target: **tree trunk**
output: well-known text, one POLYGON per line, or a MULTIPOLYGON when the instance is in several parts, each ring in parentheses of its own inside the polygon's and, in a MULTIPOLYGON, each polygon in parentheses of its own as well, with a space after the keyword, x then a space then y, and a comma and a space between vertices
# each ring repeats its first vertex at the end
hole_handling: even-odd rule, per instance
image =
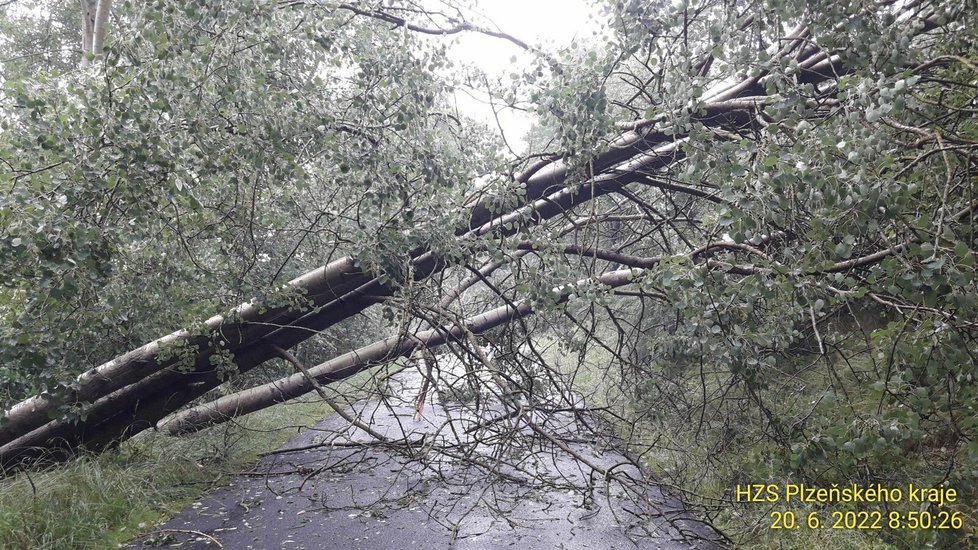
MULTIPOLYGON (((273 356, 267 349, 268 342, 287 350, 319 330, 358 313, 374 302, 363 295, 390 296, 391 290, 356 267, 354 259, 347 257, 307 273, 287 285, 305 294, 319 311, 309 313, 281 308, 265 312, 257 302, 238 306, 228 317, 216 316, 205 322, 209 334, 195 335, 182 330, 121 356, 80 376, 72 388, 59 397, 39 396, 23 401, 7 411, 0 430, 3 456, 29 445, 74 447, 89 441, 96 449, 138 432, 224 381, 215 375, 209 361, 218 345, 231 350, 242 373, 273 356), (195 348, 193 373, 186 374, 174 371, 175 359, 160 360, 160 351, 174 345, 195 348), (49 414, 62 402, 89 402, 88 416, 77 424, 62 420, 50 422, 49 414), (135 421, 139 426, 125 425, 135 421)), ((681 137, 645 129, 655 124, 655 119, 637 123, 614 141, 610 149, 589 162, 591 185, 572 190, 564 188, 570 169, 562 160, 533 166, 516 179, 525 183, 527 204, 520 211, 497 217, 489 208, 490 200, 477 197, 471 203, 469 224, 456 229, 457 236, 513 233, 502 228, 509 222, 538 223, 627 184, 640 181, 667 191, 677 191, 718 202, 716 198, 696 189, 650 179, 643 174, 668 165, 683 157, 681 137)), ((710 127, 737 127, 750 122, 762 98, 741 99, 758 91, 759 76, 729 86, 690 117, 710 127)), ((434 254, 415 251, 415 270, 420 280, 443 268, 434 254)), ((788 40, 782 54, 790 53, 798 41, 788 40)), ((824 78, 820 72, 810 71, 812 78, 824 78)), ((814 55, 798 60, 803 63, 814 55)))
MULTIPOLYGON (((40 395, 18 403, 6 412, 0 426, 0 446, 50 421, 49 413, 58 405, 67 402, 90 402, 175 364, 176 359, 158 360, 159 352, 166 348, 184 346, 196 348, 195 363, 207 362, 220 345, 232 351, 263 338, 273 331, 275 326, 289 325, 301 318, 306 312, 282 308, 263 310, 262 303, 253 302, 239 305, 227 316, 216 315, 205 322, 206 335, 195 335, 183 329, 113 359, 80 375, 65 393, 57 396, 40 395)), ((307 273, 288 283, 285 287, 294 289, 311 301, 314 307, 320 307, 366 284, 379 285, 379 280, 373 279, 357 267, 353 258, 345 257, 307 273)), ((560 189, 568 175, 568 167, 561 161, 547 163, 545 168, 524 173, 516 179, 526 182, 528 203, 560 189)), ((618 147, 596 158, 592 164, 597 168, 605 169, 648 148, 652 144, 672 139, 658 133, 644 136, 636 132, 628 132, 617 141, 618 147)), ((462 237, 469 233, 481 235, 493 232, 505 233, 502 223, 491 224, 495 216, 487 205, 489 201, 475 201, 470 208, 471 214, 468 226, 456 229, 456 235, 462 237)), ((413 256, 427 263, 434 259, 418 250, 413 256)))
MULTIPOLYGON (((198 353, 193 370, 186 372, 172 368, 158 369, 132 384, 94 402, 87 409, 85 418, 78 421, 67 419, 38 424, 38 428, 8 442, 0 448, 0 462, 6 463, 14 456, 29 458, 57 452, 56 458, 66 456, 70 450, 82 446, 89 450, 97 451, 114 444, 152 426, 161 419, 226 381, 214 368, 207 353, 198 353)), ((374 279, 361 287, 288 325, 277 329, 245 346, 238 346, 234 358, 240 372, 245 372, 276 356, 272 346, 289 349, 325 329, 362 311, 382 298, 392 294, 393 290, 374 279)), ((549 219, 574 206, 615 190, 636 174, 628 173, 616 178, 605 177, 590 188, 580 188, 576 192, 565 190, 538 204, 546 210, 537 219, 549 219)), ((429 253, 416 260, 414 270, 417 278, 422 279, 442 268, 434 254, 429 253)), ((103 375, 92 379, 100 381, 111 382, 103 375)), ((479 232, 490 232, 491 227, 484 227, 479 232)), ((22 418, 40 420, 26 415, 22 418)), ((502 224, 492 222, 492 228, 502 224)))
MULTIPOLYGON (((523 301, 510 305, 505 305, 465 320, 460 324, 417 332, 408 338, 394 336, 355 350, 308 369, 308 373, 321 385, 346 378, 369 368, 386 364, 399 357, 408 356, 420 348, 431 349, 452 341, 465 341, 467 332, 478 335, 533 313, 533 308, 528 302, 523 301)), ((163 422, 163 428, 167 433, 178 434, 197 430, 295 398, 314 390, 312 384, 301 372, 281 379, 220 398, 215 401, 186 410, 163 422)), ((626 285, 644 270, 638 269, 627 269, 607 273, 597 278, 600 283, 612 288, 626 285)), ((576 285, 565 285, 556 300, 557 304, 565 302, 574 291, 576 285)))
POLYGON ((111 13, 112 5, 111 0, 99 0, 94 23, 91 51, 95 57, 101 56, 104 48, 104 44, 108 29, 108 20, 111 13))
POLYGON ((96 0, 79 0, 80 4, 81 23, 80 27, 81 41, 81 54, 80 65, 84 67, 90 63, 87 54, 92 51, 96 16, 97 7, 96 0))
MULTIPOLYGON (((184 330, 175 332, 110 361, 79 376, 68 394, 59 398, 43 395, 27 399, 8 410, 0 430, 0 444, 6 444, 50 422, 48 413, 62 402, 92 402, 154 374, 174 367, 177 359, 157 360, 161 350, 181 346, 195 347, 194 368, 211 369, 210 359, 218 347, 234 351, 241 373, 255 366, 251 361, 240 361, 237 357, 242 349, 282 331, 278 326, 295 327, 292 344, 275 341, 276 345, 287 349, 314 335, 301 321, 308 316, 322 317, 322 311, 307 315, 283 307, 263 312, 259 303, 249 303, 236 307, 230 316, 214 316, 204 323, 209 335, 194 335, 184 330)), ((358 268, 352 258, 346 257, 292 280, 287 286, 300 291, 319 309, 351 291, 389 297, 392 291, 375 279, 371 279, 358 268)), ((577 205, 613 191, 619 187, 644 178, 635 172, 638 168, 652 169, 666 165, 675 160, 674 153, 652 153, 631 161, 621 175, 605 175, 594 178, 594 185, 573 190, 563 189, 530 205, 530 219, 535 223, 554 217, 577 205)), ((482 209, 484 214, 473 213, 470 224, 484 217, 490 218, 481 226, 474 226, 468 233, 473 235, 512 234, 517 229, 503 229, 506 223, 518 221, 523 215, 514 213, 492 219, 488 209, 479 203, 473 210, 482 209)), ((566 168, 558 162, 528 177, 534 189, 553 189, 553 178, 566 178, 566 168)), ((420 280, 441 269, 439 260, 431 253, 416 255, 414 266, 415 277, 420 280)), ((371 303, 356 307, 345 307, 329 319, 328 327, 361 311, 371 303)), ((213 381, 205 390, 190 390, 193 396, 186 403, 214 387, 213 381)), ((105 419, 90 412, 84 423, 91 425, 92 419, 105 419)), ((172 382, 181 376, 172 372, 167 378, 172 382)), ((262 362, 272 356, 265 355, 262 362)))

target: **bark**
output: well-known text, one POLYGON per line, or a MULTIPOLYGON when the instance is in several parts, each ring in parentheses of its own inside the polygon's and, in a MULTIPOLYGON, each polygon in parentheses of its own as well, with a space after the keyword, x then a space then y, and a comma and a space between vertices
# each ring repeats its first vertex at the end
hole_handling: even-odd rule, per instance
MULTIPOLYGON (((309 369, 307 374, 320 384, 328 384, 370 368, 386 364, 399 357, 409 356, 419 348, 431 349, 452 341, 465 341, 467 332, 478 335, 533 313, 533 308, 527 301, 510 304, 467 319, 460 324, 417 332, 410 337, 394 336, 355 350, 309 369)), ((275 405, 314 391, 315 387, 306 376, 300 373, 223 397, 213 402, 186 410, 165 421, 162 428, 169 434, 178 434, 196 430, 275 405)), ((642 273, 639 268, 609 272, 597 278, 600 283, 612 288, 623 286, 642 273)), ((574 291, 575 285, 567 285, 561 288, 557 303, 564 303, 574 291)))
MULTIPOLYGON (((215 316, 204 323, 209 335, 195 335, 185 330, 177 331, 118 357, 79 376, 70 389, 60 396, 41 395, 33 397, 19 403, 7 411, 0 427, 0 445, 25 434, 49 421, 49 413, 62 402, 90 402, 175 364, 176 360, 159 360, 160 350, 181 346, 187 346, 198 349, 197 362, 208 361, 213 354, 214 344, 222 342, 231 350, 239 349, 243 343, 253 342, 272 332, 275 326, 289 324, 301 315, 284 307, 262 312, 260 303, 249 303, 239 306, 226 316, 215 316)), ((357 288, 354 280, 337 281, 343 279, 342 275, 355 270, 352 258, 344 258, 292 280, 287 286, 300 291, 319 306, 357 288)))
POLYGON ((108 31, 108 20, 111 13, 112 5, 111 0, 99 0, 97 10, 95 14, 95 18, 91 50, 95 56, 100 56, 103 52, 105 39, 108 31))
POLYGON ((96 8, 95 0, 79 0, 80 4, 81 24, 80 28, 81 38, 81 56, 80 65, 84 67, 90 63, 86 54, 92 51, 95 23, 97 6, 96 8))
MULTIPOLYGON (((87 408, 85 417, 79 420, 66 418, 49 422, 0 447, 0 464, 9 464, 8 458, 30 459, 42 457, 60 459, 70 456, 72 449, 83 446, 92 451, 99 451, 150 427, 158 420, 227 380, 216 370, 207 357, 199 356, 193 370, 184 370, 168 367, 97 400, 87 408)), ((334 301, 314 315, 309 315, 300 322, 278 330, 235 353, 235 360, 241 373, 277 356, 274 346, 287 349, 332 325, 376 303, 376 298, 360 290, 334 301)))

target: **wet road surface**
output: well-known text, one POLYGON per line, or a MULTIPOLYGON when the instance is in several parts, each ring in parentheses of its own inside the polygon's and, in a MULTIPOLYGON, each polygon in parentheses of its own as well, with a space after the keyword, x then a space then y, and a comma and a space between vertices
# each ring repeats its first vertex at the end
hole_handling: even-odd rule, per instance
POLYGON ((420 418, 415 408, 422 375, 408 370, 394 377, 388 398, 363 401, 347 409, 388 439, 415 442, 411 445, 383 445, 336 414, 292 438, 277 452, 261 459, 250 474, 235 477, 228 486, 214 490, 158 528, 155 534, 130 541, 128 548, 144 548, 148 545, 208 549, 407 549, 416 548, 503 549, 576 549, 719 548, 721 537, 706 524, 692 517, 680 501, 663 493, 654 483, 645 483, 639 469, 598 437, 581 435, 589 418, 570 412, 510 414, 500 406, 484 409, 477 422, 468 407, 441 402, 431 394, 420 418), (607 477, 593 467, 612 472, 607 477))

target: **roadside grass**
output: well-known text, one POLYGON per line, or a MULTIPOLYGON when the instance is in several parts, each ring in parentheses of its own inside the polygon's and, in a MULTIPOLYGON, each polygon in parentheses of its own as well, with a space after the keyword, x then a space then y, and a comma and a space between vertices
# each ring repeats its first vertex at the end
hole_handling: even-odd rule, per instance
MULTIPOLYGON (((697 371, 702 365, 671 366, 665 367, 674 371, 675 392, 687 394, 690 403, 700 403, 696 397, 724 395, 737 406, 727 407, 720 405, 680 417, 658 409, 654 392, 643 396, 645 403, 636 403, 630 450, 641 455, 643 465, 674 487, 687 501, 707 509, 714 525, 733 539, 740 547, 789 549, 832 548, 859 550, 871 550, 895 548, 867 531, 831 528, 831 511, 809 505, 793 503, 737 502, 734 493, 737 484, 774 484, 780 487, 800 482, 781 448, 766 433, 768 419, 757 410, 740 406, 747 398, 735 389, 728 390, 734 378, 728 373, 713 373, 712 377, 683 377, 679 372, 685 369, 697 371), (799 527, 788 529, 773 528, 775 517, 785 512, 793 513, 799 527), (805 523, 810 513, 815 513, 822 525, 819 529, 809 529, 805 523)), ((803 356, 779 365, 779 376, 786 380, 784 388, 765 394, 765 405, 776 417, 795 420, 807 416, 826 390, 824 372, 812 357, 803 356)), ((831 406, 817 407, 817 412, 827 416, 828 423, 846 424, 853 420, 847 415, 872 408, 872 402, 859 391, 855 380, 844 380, 851 389, 847 409, 831 406)))
MULTIPOLYGON (((549 363, 574 380, 574 388, 586 396, 589 406, 610 408, 619 418, 608 417, 633 455, 661 482, 695 506, 739 547, 791 549, 832 548, 859 550, 930 547, 942 548, 962 542, 969 534, 918 530, 833 529, 833 512, 874 510, 873 505, 833 505, 735 502, 735 485, 749 483, 785 485, 804 482, 813 465, 799 469, 792 452, 771 439, 768 417, 748 405, 748 396, 740 394, 730 375, 700 364, 671 363, 654 367, 657 379, 647 385, 624 382, 610 353, 596 345, 582 354, 564 352, 552 336, 538 339, 549 363), (793 512, 799 526, 792 529, 772 529, 772 512, 793 512), (813 512, 822 526, 809 529, 805 521, 813 512), (705 396, 708 404, 703 415, 698 408, 705 396), (709 375, 700 376, 704 367, 709 375)), ((771 385, 764 393, 764 403, 772 415, 788 424, 808 422, 812 430, 854 430, 863 423, 875 421, 879 397, 862 376, 872 368, 868 353, 848 350, 844 359, 838 353, 828 358, 804 355, 785 358, 768 376, 771 385)), ((895 487, 933 477, 943 463, 923 456, 895 456, 892 452, 861 463, 858 473, 821 465, 817 483, 863 482, 882 474, 895 487)), ((973 511, 963 510, 966 524, 973 520, 973 511)))
MULTIPOLYGON (((889 510, 909 511, 919 509, 915 504, 886 505, 862 503, 737 502, 734 492, 737 484, 774 484, 782 488, 799 483, 825 487, 855 483, 864 486, 881 480, 883 486, 906 488, 907 484, 940 477, 947 463, 926 454, 899 455, 892 451, 861 458, 856 465, 833 464, 829 458, 799 467, 792 451, 775 442, 767 428, 767 416, 738 407, 713 409, 704 420, 647 414, 656 406, 638 408, 637 431, 632 440, 640 444, 631 451, 642 454, 642 463, 670 484, 691 503, 704 506, 716 526, 731 537, 739 547, 791 549, 830 548, 860 550, 969 547, 972 530, 889 529, 886 518, 889 510), (844 528, 840 513, 881 511, 883 519, 875 529, 844 528), (795 528, 773 528, 786 511, 796 519, 795 528), (812 513, 821 526, 812 529, 805 524, 812 513), (657 442, 643 449, 640 445, 648 440, 657 442)), ((812 437, 820 432, 854 430, 863 423, 875 421, 879 397, 861 375, 872 368, 868 353, 860 352, 841 361, 837 355, 826 358, 805 355, 785 359, 764 398, 771 415, 788 423, 807 421, 812 437)), ((730 381, 719 377, 705 388, 706 395, 714 395, 730 381)), ((964 514, 964 523, 973 525, 973 513, 963 501, 956 509, 964 514)), ((692 396, 705 390, 695 381, 682 387, 692 396)), ((737 402, 742 396, 733 391, 726 393, 737 402)))
MULTIPOLYGON (((261 453, 276 449, 295 434, 332 413, 332 409, 317 397, 305 396, 187 436, 171 437, 158 432, 145 432, 123 444, 120 448, 97 455, 84 455, 57 466, 18 473, 0 480, 0 549, 34 550, 91 549, 114 548, 138 535, 153 532, 157 523, 174 515, 209 490, 224 484, 231 475, 247 469, 261 453)), ((376 373, 364 372, 346 381, 327 387, 339 403, 353 401, 365 396, 382 377, 376 373)))

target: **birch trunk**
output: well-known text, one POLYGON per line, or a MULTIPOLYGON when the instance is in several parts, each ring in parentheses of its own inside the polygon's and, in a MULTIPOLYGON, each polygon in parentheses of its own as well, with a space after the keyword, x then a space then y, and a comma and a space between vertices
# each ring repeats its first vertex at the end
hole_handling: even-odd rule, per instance
MULTIPOLYGON (((453 341, 465 341, 467 331, 478 335, 531 314, 535 311, 528 302, 522 301, 511 305, 505 305, 468 319, 458 325, 448 326, 417 332, 410 338, 391 337, 347 353, 309 369, 308 374, 320 384, 326 384, 346 378, 364 370, 389 363, 399 357, 409 356, 419 348, 432 349, 453 341)), ((197 430, 281 403, 313 391, 315 387, 301 372, 281 379, 220 398, 215 401, 186 410, 163 422, 163 428, 168 434, 179 434, 197 430)), ((627 269, 606 273, 597 279, 601 284, 614 288, 627 284, 644 270, 638 269, 627 269)), ((556 302, 564 303, 574 291, 575 285, 566 285, 560 289, 556 302)))

